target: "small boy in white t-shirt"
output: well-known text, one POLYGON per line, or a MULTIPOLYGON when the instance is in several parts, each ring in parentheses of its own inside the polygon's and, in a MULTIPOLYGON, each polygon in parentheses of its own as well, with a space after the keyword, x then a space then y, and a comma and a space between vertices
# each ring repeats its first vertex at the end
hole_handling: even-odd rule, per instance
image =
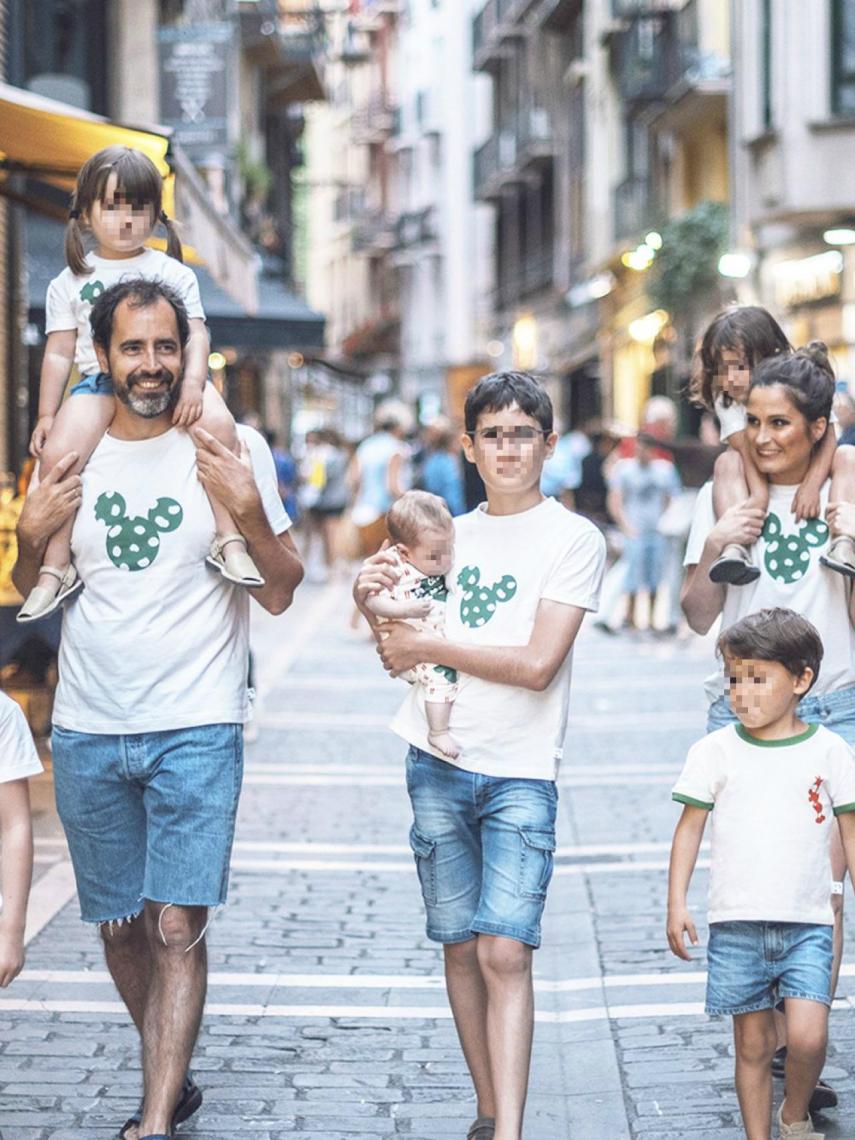
POLYGON ((769 1140, 773 1089, 770 1064, 777 1045, 773 1011, 778 1000, 784 1001, 787 1028, 786 1097, 778 1113, 779 1137, 824 1140, 814 1128, 807 1108, 825 1061, 833 960, 830 847, 835 820, 839 825, 851 877, 855 868, 855 751, 840 737, 819 725, 806 726, 796 715, 796 706, 816 679, 824 648, 814 626, 791 610, 774 607, 746 617, 720 634, 717 648, 724 660, 731 704, 740 722, 711 733, 692 747, 671 797, 685 806, 672 843, 667 928, 669 946, 676 956, 689 960, 684 934, 697 946, 698 938, 686 897, 708 815, 714 811, 710 876, 707 1013, 733 1016, 736 1063, 736 1087, 748 1140, 769 1140))
POLYGON ((0 838, 2 842, 2 858, 0 864, 0 987, 7 987, 22 969, 24 962, 24 938, 27 905, 32 877, 33 853, 32 827, 27 779, 43 770, 21 708, 7 696, 0 691, 0 838))

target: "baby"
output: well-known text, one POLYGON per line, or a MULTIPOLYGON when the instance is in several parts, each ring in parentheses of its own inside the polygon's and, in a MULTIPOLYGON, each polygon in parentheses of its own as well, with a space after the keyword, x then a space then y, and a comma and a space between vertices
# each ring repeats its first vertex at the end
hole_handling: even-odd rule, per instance
MULTIPOLYGON (((394 545, 391 549, 398 559, 400 575, 394 588, 371 595, 364 603, 373 615, 384 619, 406 620, 416 628, 444 634, 446 604, 448 593, 445 578, 453 564, 454 534, 452 517, 443 499, 431 493, 416 490, 407 492, 393 504, 386 517, 387 528, 394 545)), ((451 709, 457 693, 457 672, 442 666, 421 663, 401 675, 408 682, 421 684, 425 691, 425 708, 428 725, 428 741, 444 756, 454 760, 460 753, 460 748, 449 731, 451 709)))

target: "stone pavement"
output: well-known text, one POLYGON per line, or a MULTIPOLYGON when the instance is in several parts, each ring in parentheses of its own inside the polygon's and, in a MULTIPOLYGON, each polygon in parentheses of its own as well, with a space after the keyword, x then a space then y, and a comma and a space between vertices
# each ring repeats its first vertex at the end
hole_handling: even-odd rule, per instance
MULTIPOLYGON (((442 987, 440 953, 425 937, 419 895, 408 843, 409 812, 402 776, 403 745, 384 728, 402 687, 384 676, 367 640, 350 632, 347 588, 302 586, 294 609, 279 620, 255 613, 260 735, 249 749, 229 902, 210 933, 211 987, 194 1069, 205 1090, 205 1107, 179 1136, 260 1140, 352 1140, 398 1136, 422 1140, 462 1140, 475 1110, 442 987)), ((703 1016, 703 954, 691 967, 668 956, 663 935, 668 842, 677 815, 668 793, 687 747, 703 730, 701 682, 712 656, 709 642, 670 643, 613 638, 583 628, 575 669, 570 742, 562 775, 558 859, 546 915, 544 948, 536 955, 538 1019, 526 1140, 705 1140, 740 1137, 727 1024, 703 1016)), ((79 921, 60 829, 51 809, 49 776, 36 786, 38 860, 27 971, 0 998, 0 1137, 5 1140, 111 1139, 138 1099, 140 1077, 134 1039, 105 973, 98 938, 79 921)), ((827 1137, 855 1136, 855 1064, 847 1057, 855 1016, 844 998, 832 1017, 832 1051, 827 1071, 842 1094, 840 1111, 828 1115, 827 1137)), ((706 874, 700 870, 694 888, 696 912, 702 917, 706 874)), ((841 993, 853 993, 854 966, 842 979, 841 993)))

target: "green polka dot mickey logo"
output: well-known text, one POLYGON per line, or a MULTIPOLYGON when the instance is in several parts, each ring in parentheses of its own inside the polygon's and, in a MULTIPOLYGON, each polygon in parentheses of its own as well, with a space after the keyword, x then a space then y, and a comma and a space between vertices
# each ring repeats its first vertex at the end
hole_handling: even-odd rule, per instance
POLYGON ((517 581, 510 575, 505 575, 491 586, 480 585, 480 569, 474 566, 465 566, 458 575, 457 582, 463 589, 460 607, 460 617, 464 624, 472 628, 477 628, 485 625, 491 620, 499 604, 510 600, 517 593, 517 581))
POLYGON ((765 544, 764 564, 771 578, 786 584, 798 581, 806 574, 810 566, 811 550, 817 550, 826 544, 829 534, 828 524, 819 519, 806 520, 800 524, 797 534, 784 535, 781 521, 773 512, 766 517, 762 534, 765 544))
POLYGON ((176 530, 183 522, 183 511, 179 503, 169 498, 160 498, 145 517, 127 517, 125 499, 117 492, 103 492, 95 503, 95 517, 107 526, 106 550, 110 559, 117 568, 133 572, 145 569, 153 563, 159 551, 161 542, 160 534, 176 530))
POLYGON ((105 285, 101 282, 96 280, 88 282, 81 290, 80 295, 81 299, 86 302, 93 303, 105 290, 105 285))

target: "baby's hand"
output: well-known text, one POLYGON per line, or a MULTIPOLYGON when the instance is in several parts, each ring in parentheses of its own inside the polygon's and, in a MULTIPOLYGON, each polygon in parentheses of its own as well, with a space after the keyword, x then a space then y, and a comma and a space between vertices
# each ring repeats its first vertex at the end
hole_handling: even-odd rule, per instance
POLYGON ((179 427, 188 428, 201 417, 203 405, 203 389, 194 383, 188 383, 185 378, 182 384, 181 393, 173 415, 173 424, 179 427))
POLYGON ((408 607, 406 613, 401 616, 417 619, 422 619, 427 617, 431 611, 431 603, 429 599, 415 599, 408 607))
POLYGON ((54 417, 49 415, 45 415, 39 417, 34 428, 31 438, 29 449, 31 455, 36 458, 40 457, 49 433, 53 425, 54 417))
POLYGON ((819 491, 802 483, 798 488, 792 502, 791 509, 797 522, 820 517, 821 509, 821 504, 819 491))

